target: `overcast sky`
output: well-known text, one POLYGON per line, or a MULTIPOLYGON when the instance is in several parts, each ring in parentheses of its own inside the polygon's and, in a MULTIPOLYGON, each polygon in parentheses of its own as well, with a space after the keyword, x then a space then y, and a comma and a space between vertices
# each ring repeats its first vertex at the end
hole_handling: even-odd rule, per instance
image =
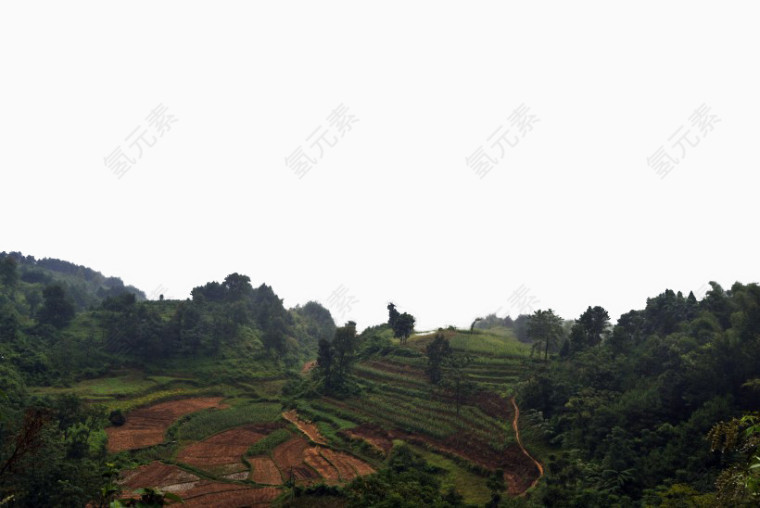
POLYGON ((123 279, 147 292, 185 299, 193 287, 237 271, 272 286, 288 307, 315 299, 328 306, 339 323, 353 318, 361 328, 387 320, 388 300, 417 317, 419 330, 449 325, 467 326, 476 316, 551 307, 566 319, 575 318, 589 305, 602 305, 616 318, 666 289, 698 292, 711 279, 724 285, 758 281, 758 134, 760 130, 759 5, 755 2, 448 2, 137 2, 96 2, 4 2, 0 7, 0 213, 0 250, 65 259, 123 279))

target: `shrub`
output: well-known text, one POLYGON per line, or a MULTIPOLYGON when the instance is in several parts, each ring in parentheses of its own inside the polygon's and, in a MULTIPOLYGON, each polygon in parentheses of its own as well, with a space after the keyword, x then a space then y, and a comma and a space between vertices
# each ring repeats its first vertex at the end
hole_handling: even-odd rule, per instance
POLYGON ((126 422, 126 418, 120 409, 115 410, 110 412, 108 419, 112 425, 117 426, 123 426, 126 422))

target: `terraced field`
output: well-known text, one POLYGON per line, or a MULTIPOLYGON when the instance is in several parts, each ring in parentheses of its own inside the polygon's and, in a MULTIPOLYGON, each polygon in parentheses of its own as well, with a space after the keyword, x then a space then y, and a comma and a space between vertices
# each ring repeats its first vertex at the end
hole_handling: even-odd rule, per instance
POLYGON ((172 423, 183 415, 209 408, 221 406, 222 397, 208 397, 176 400, 157 404, 149 407, 138 409, 130 413, 126 423, 118 427, 110 427, 106 429, 108 436, 108 451, 113 453, 156 445, 163 442, 165 433, 172 423))
POLYGON ((136 410, 127 415, 128 426, 110 428, 109 433, 115 440, 110 446, 115 451, 136 448, 135 433, 143 439, 140 445, 163 443, 165 430, 171 426, 177 435, 196 436, 207 434, 210 430, 247 417, 252 422, 212 434, 200 440, 184 439, 174 457, 164 462, 156 461, 122 473, 119 481, 124 497, 132 497, 136 489, 149 487, 180 495, 187 506, 220 506, 224 507, 267 506, 282 494, 285 483, 305 486, 321 483, 336 485, 347 483, 360 476, 375 473, 375 467, 347 453, 329 448, 316 425, 300 416, 294 409, 274 416, 271 411, 278 404, 241 402, 235 407, 210 412, 207 408, 220 407, 221 398, 208 399, 189 399, 164 403, 136 410), (155 425, 146 433, 140 433, 147 421, 155 425))
POLYGON ((514 385, 526 365, 529 348, 507 336, 445 331, 455 351, 468 353, 472 360, 463 370, 470 388, 458 409, 452 391, 432 385, 425 374, 427 359, 423 352, 435 335, 429 334, 410 338, 406 347, 409 353, 370 359, 355 366, 354 371, 364 389, 361 397, 338 400, 328 397, 299 404, 302 413, 316 419, 342 442, 364 443, 365 447, 379 456, 387 456, 395 440, 420 445, 437 461, 450 464, 452 459, 482 476, 497 468, 504 468, 511 495, 520 494, 530 487, 539 474, 535 463, 525 455, 516 441, 512 423, 514 410, 510 400, 514 385))
POLYGON ((176 466, 164 464, 160 462, 154 462, 122 474, 121 483, 125 493, 121 498, 130 498, 133 491, 146 486, 157 487, 166 492, 177 494, 182 498, 184 506, 212 506, 226 508, 235 508, 245 506, 262 507, 269 506, 281 493, 279 489, 271 487, 258 487, 236 483, 218 482, 201 478, 197 475, 183 470, 176 466))
MULTIPOLYGON (((142 381, 124 396, 116 399, 122 408, 139 407, 128 411, 126 425, 107 428, 109 452, 133 455, 141 466, 122 473, 120 480, 124 497, 134 496, 136 488, 153 487, 180 495, 187 506, 266 506, 284 501, 292 486, 305 487, 321 484, 340 486, 380 469, 394 447, 405 442, 437 468, 443 485, 457 488, 469 503, 484 504, 490 498, 485 479, 496 468, 504 469, 510 495, 521 495, 539 480, 538 465, 516 440, 513 422, 516 412, 510 400, 515 382, 529 363, 527 348, 507 336, 446 331, 456 352, 469 354, 471 360, 462 371, 468 388, 458 400, 451 388, 432 385, 426 374, 425 348, 433 339, 433 335, 413 336, 402 349, 355 364, 353 373, 361 389, 361 395, 340 400, 329 397, 300 399, 286 403, 279 393, 286 379, 264 379, 226 391, 228 398, 200 396, 152 404, 152 397, 166 397, 170 392, 150 391, 156 380, 142 381)), ((121 380, 95 383, 87 388, 121 386, 121 380)), ((307 378, 315 374, 312 361, 300 373, 307 378)))

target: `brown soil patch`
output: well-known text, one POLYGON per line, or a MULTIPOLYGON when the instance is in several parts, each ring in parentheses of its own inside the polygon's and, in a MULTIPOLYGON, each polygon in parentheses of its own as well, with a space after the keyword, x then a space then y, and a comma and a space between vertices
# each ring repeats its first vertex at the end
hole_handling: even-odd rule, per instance
POLYGON ((175 467, 158 462, 154 462, 148 465, 123 473, 120 482, 123 487, 125 496, 130 498, 133 491, 145 487, 151 487, 176 494, 182 497, 185 506, 210 506, 226 508, 239 508, 251 506, 262 507, 267 506, 280 494, 280 490, 274 487, 256 488, 238 484, 216 482, 205 480, 200 480, 197 476, 175 467))
POLYGON ((536 476, 536 468, 532 461, 524 455, 522 449, 516 444, 510 445, 504 452, 498 452, 485 443, 481 442, 466 435, 456 434, 443 440, 438 440, 425 436, 399 433, 399 437, 412 443, 431 447, 449 456, 458 456, 472 463, 491 470, 501 468, 505 470, 505 476, 508 480, 510 495, 518 495, 528 489, 536 476))
POLYGON ((309 446, 306 440, 300 437, 295 437, 290 440, 277 446, 272 452, 272 458, 279 468, 284 471, 291 466, 301 464, 304 450, 309 446))
POLYGON ((349 482, 360 475, 366 475, 373 474, 375 470, 362 461, 354 457, 341 452, 337 452, 331 449, 323 448, 321 451, 322 456, 330 462, 337 470, 340 476, 341 481, 345 482, 349 482))
POLYGON ((295 482, 301 484, 312 484, 318 482, 322 477, 327 484, 335 484, 341 482, 348 482, 360 475, 374 474, 375 470, 363 461, 347 454, 335 451, 326 447, 317 447, 309 446, 306 440, 300 437, 296 437, 287 442, 280 445, 273 450, 272 455, 274 462, 282 473, 283 480, 287 480, 292 473, 295 482))
POLYGON ((354 469, 359 476, 365 476, 370 475, 375 473, 374 469, 366 463, 355 457, 337 452, 346 463, 348 463, 354 469))
POLYGON ((477 394, 473 405, 477 406, 482 411, 489 416, 501 420, 511 419, 514 412, 510 401, 492 392, 482 391, 477 394))
POLYGON ((309 437, 310 440, 319 444, 327 444, 326 441, 319 431, 318 427, 312 423, 299 418, 296 410, 291 410, 286 412, 282 413, 283 418, 293 423, 302 432, 309 437))
POLYGON ((308 447, 307 441, 300 437, 296 437, 276 447, 272 453, 272 457, 275 463, 282 473, 283 479, 287 480, 292 475, 297 484, 307 484, 316 483, 319 479, 319 475, 304 462, 304 457, 305 451, 308 447))
POLYGON ((305 374, 309 372, 314 368, 316 367, 317 362, 316 360, 312 360, 305 363, 302 368, 301 373, 305 374))
POLYGON ((200 480, 198 476, 187 472, 175 466, 167 465, 160 462, 152 462, 152 463, 127 471, 121 473, 119 483, 123 488, 125 494, 129 495, 133 491, 145 487, 157 487, 168 492, 180 493, 195 487, 200 480))
POLYGON ((256 483, 268 485, 278 485, 282 484, 282 478, 280 472, 274 462, 268 457, 257 457, 249 459, 252 469, 251 479, 256 483))
POLYGON ((335 485, 340 482, 340 477, 337 469, 320 454, 320 447, 310 447, 305 450, 304 458, 304 462, 316 471, 324 480, 329 485, 335 485))
POLYGON ((186 446, 180 451, 177 457, 180 462, 214 473, 228 475, 247 471, 247 467, 242 462, 241 458, 250 446, 265 436, 252 427, 239 427, 213 436, 203 441, 186 446))
POLYGON ((204 481, 193 489, 181 495, 184 502, 182 506, 193 507, 235 508, 252 507, 269 507, 272 501, 280 495, 281 491, 273 487, 255 488, 234 484, 204 481))
POLYGON ((127 421, 123 426, 106 428, 108 439, 108 452, 117 452, 153 446, 163 442, 165 433, 171 424, 183 415, 195 412, 200 410, 215 407, 220 408, 227 407, 220 404, 222 397, 207 397, 177 400, 161 403, 151 406, 134 410, 127 415, 127 421))
POLYGON ((393 447, 393 442, 389 435, 379 426, 371 424, 363 424, 352 429, 342 431, 341 434, 353 440, 363 440, 383 455, 387 455, 393 447))

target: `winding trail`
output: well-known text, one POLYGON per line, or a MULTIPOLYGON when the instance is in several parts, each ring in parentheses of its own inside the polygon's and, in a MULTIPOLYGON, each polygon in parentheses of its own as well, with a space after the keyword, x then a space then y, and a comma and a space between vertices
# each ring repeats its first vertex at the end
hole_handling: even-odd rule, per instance
POLYGON ((541 463, 532 456, 530 454, 523 445, 520 436, 518 423, 519 419, 520 411, 515 399, 515 397, 511 397, 510 400, 514 408, 514 417, 512 422, 512 426, 515 433, 517 443, 524 455, 530 459, 536 466, 539 472, 539 476, 532 482, 529 488, 520 495, 524 496, 527 491, 536 486, 544 475, 544 469, 541 463))

